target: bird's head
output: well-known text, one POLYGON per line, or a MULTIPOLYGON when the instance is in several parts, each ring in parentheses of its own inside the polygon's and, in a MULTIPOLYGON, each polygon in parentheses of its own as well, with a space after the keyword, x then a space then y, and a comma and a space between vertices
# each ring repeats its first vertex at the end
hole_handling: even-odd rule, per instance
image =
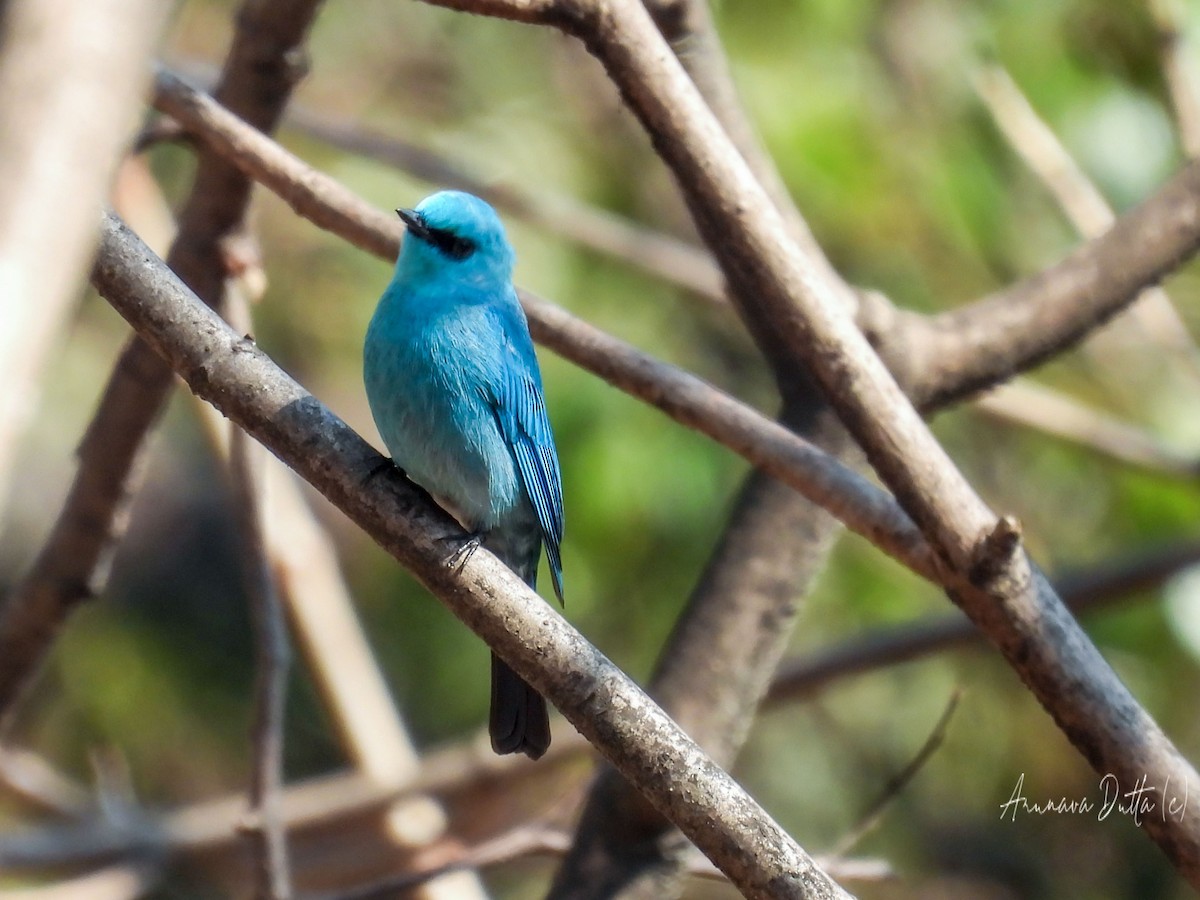
POLYGON ((395 210, 407 227, 408 233, 403 243, 397 266, 397 275, 454 277, 485 280, 491 278, 510 282, 514 256, 506 237, 503 225, 492 207, 474 195, 458 191, 441 191, 426 198, 414 209, 395 210))

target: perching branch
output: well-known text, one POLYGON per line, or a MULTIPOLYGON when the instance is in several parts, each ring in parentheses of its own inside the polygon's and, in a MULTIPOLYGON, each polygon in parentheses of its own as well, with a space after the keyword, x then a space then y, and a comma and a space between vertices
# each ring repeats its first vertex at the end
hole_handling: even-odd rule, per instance
POLYGON ((343 423, 196 299, 131 232, 110 215, 105 220, 93 284, 167 360, 189 385, 301 474, 405 566, 512 667, 545 695, 612 762, 701 848, 748 897, 847 897, 730 777, 711 762, 640 690, 491 554, 477 551, 462 567, 446 567, 447 537, 465 538, 452 520, 394 472, 367 478, 381 458, 343 423))

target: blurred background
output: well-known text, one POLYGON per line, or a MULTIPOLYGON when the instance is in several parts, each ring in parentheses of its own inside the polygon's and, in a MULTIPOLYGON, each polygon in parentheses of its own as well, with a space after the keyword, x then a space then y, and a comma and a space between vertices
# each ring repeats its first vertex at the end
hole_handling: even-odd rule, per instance
MULTIPOLYGON (((995 122, 984 76, 1000 65, 1118 213, 1143 198, 1183 163, 1153 9, 1123 0, 957 3, 946 0, 761 0, 713 7, 743 100, 817 238, 847 281, 884 292, 899 306, 927 313, 969 302, 1055 261, 1079 243, 1077 231, 995 122)), ((734 773, 807 850, 833 848, 927 740, 956 688, 965 691, 937 749, 853 852, 889 861, 900 880, 854 888, 864 897, 1182 898, 1189 893, 1156 848, 1122 815, 1000 815, 1020 777, 1029 799, 1102 798, 1097 778, 994 652, 975 645, 832 682, 807 698, 773 704, 758 722, 734 773)), ((558 211, 593 206, 694 244, 697 240, 670 177, 592 59, 577 44, 551 32, 392 0, 327 3, 311 36, 309 73, 279 134, 283 145, 383 209, 411 206, 440 185, 364 155, 331 132, 401 139, 489 183, 529 194, 558 211)), ((227 488, 190 396, 179 389, 157 433, 151 469, 103 596, 70 619, 13 738, 82 783, 94 781, 98 755, 125 773, 139 804, 165 809, 241 790, 247 778, 253 650, 227 488)), ((967 405, 937 416, 934 429, 992 508, 1018 516, 1034 557, 1054 575, 1091 571, 1183 542, 1200 542, 1200 369, 1118 324, 1099 352, 1073 351, 1033 374, 1034 383, 1121 424, 1160 454, 1137 463, 967 405)), ((546 391, 565 478, 567 617, 632 677, 644 682, 721 529, 747 466, 733 454, 542 350, 546 391)), ((265 278, 253 325, 258 345, 378 447, 360 378, 362 334, 391 268, 295 216, 280 200, 260 189, 253 214, 265 278)), ((520 284, 600 327, 774 414, 776 399, 769 374, 733 316, 694 294, 507 211, 520 284)), ((331 535, 371 646, 421 751, 477 739, 487 708, 486 648, 339 513, 310 496, 331 535)), ((0 591, 17 581, 45 537, 74 470, 73 453, 128 329, 101 298, 85 294, 20 451, 0 542, 0 591)), ((1200 760, 1200 576, 1184 573, 1087 616, 1085 626, 1126 682, 1188 757, 1200 760)), ((853 535, 843 538, 802 613, 790 654, 799 659, 869 632, 954 613, 944 597, 853 535)), ((294 666, 286 727, 286 776, 296 782, 347 766, 312 678, 294 666)), ((166 64, 202 82, 216 73, 232 31, 233 0, 178 2, 161 55, 166 64)), ((124 171, 122 201, 148 215, 147 173, 173 205, 188 191, 194 162, 187 146, 160 143, 124 171)), ((544 860, 499 867, 487 877, 499 897, 539 897, 554 863, 544 860)), ((576 797, 590 770, 582 758, 561 777, 525 785, 532 815, 576 797)), ((1185 325, 1197 327, 1200 270, 1193 263, 1166 284, 1185 325)), ((215 891, 205 872, 180 866, 154 896, 206 896, 215 891)), ((1200 5, 1179 5, 1177 23, 1200 47, 1200 5)), ((3 827, 30 820, 0 794, 3 827)), ((732 888, 695 882, 688 896, 732 896, 732 888)))

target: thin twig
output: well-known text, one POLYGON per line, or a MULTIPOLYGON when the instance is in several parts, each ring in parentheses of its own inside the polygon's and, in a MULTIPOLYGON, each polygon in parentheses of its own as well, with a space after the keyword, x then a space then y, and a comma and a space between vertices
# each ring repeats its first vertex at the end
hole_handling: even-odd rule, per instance
POLYGON ((349 890, 306 897, 305 900, 377 900, 396 896, 450 873, 473 869, 487 868, 535 855, 561 855, 569 845, 569 836, 560 829, 538 824, 531 824, 512 829, 492 839, 472 847, 458 850, 454 858, 442 864, 381 879, 349 890))
POLYGON ((547 232, 640 269, 657 278, 690 291, 721 308, 728 308, 722 275, 704 249, 597 208, 560 197, 552 197, 485 179, 469 171, 464 165, 420 145, 369 130, 355 123, 334 119, 299 106, 290 111, 285 124, 303 134, 359 156, 363 156, 394 167, 426 182, 465 190, 482 197, 500 209, 544 228, 547 232))
MULTIPOLYGON (((1005 69, 993 64, 980 70, 974 79, 976 91, 1009 143, 1048 189, 1081 236, 1095 237, 1110 229, 1117 218, 1113 209, 1040 116, 1005 69)), ((1125 315, 1137 322, 1147 334, 1185 363, 1196 385, 1200 387, 1200 356, 1188 330, 1165 291, 1157 287, 1148 287, 1125 315)), ((1092 343, 1103 360, 1111 362, 1113 345, 1118 340, 1110 328, 1099 332, 1092 343)), ((1144 342, 1139 341, 1134 349, 1144 353, 1144 342)))
POLYGON ((1148 0, 1149 9, 1158 34, 1162 70, 1174 112, 1181 144, 1186 155, 1191 158, 1200 158, 1200 79, 1194 49, 1189 46, 1185 28, 1185 6, 1181 0, 1148 0))
POLYGON ((22 802, 39 810, 68 818, 76 818, 85 814, 92 805, 88 791, 81 785, 61 773, 40 756, 30 751, 9 747, 0 747, 0 782, 6 790, 22 802))
MULTIPOLYGON (((771 687, 767 702, 773 706, 807 699, 841 678, 875 671, 966 644, 981 644, 985 636, 966 618, 959 615, 938 615, 906 625, 862 633, 849 640, 783 665, 771 687)), ((1153 549, 1087 571, 1068 574, 1056 580, 1056 588, 1073 613, 1081 615, 1127 599, 1133 594, 1154 589, 1183 569, 1200 563, 1200 543, 1193 540, 1153 549)))
MULTIPOLYGON (((439 865, 377 880, 350 890, 321 894, 305 895, 304 900, 378 900, 395 896, 451 872, 475 868, 490 868, 533 856, 562 857, 570 848, 572 839, 570 834, 558 828, 537 824, 530 824, 513 829, 490 840, 469 848, 458 849, 456 857, 439 865)), ((879 860, 847 859, 838 853, 823 858, 827 868, 840 881, 878 881, 895 876, 889 864, 879 860)), ((693 848, 681 858, 684 875, 727 883, 726 876, 693 848)))
POLYGON ((1176 478, 1193 479, 1200 473, 1200 458, 1174 451, 1147 431, 1088 406, 1065 395, 1028 381, 1014 381, 978 399, 972 407, 997 419, 1026 426, 1091 449, 1119 461, 1176 478))
MULTIPOLYGON (((515 797, 528 782, 562 778, 564 770, 586 771, 581 758, 591 748, 578 733, 570 729, 557 737, 548 753, 536 765, 525 756, 497 757, 491 750, 485 735, 426 754, 420 774, 405 787, 386 787, 356 770, 334 772, 291 784, 282 790, 282 816, 295 841, 307 833, 360 833, 356 829, 377 829, 378 818, 391 807, 423 795, 438 795, 469 811, 473 822, 454 822, 454 832, 465 833, 480 816, 479 795, 494 797, 508 819, 515 797)), ((0 867, 7 871, 93 865, 147 851, 182 860, 228 851, 241 839, 236 830, 245 817, 245 794, 237 793, 191 804, 163 813, 144 811, 142 822, 71 822, 5 834, 0 843, 0 867)), ((355 862, 368 869, 379 861, 365 853, 365 836, 350 842, 355 862)), ((386 846, 387 858, 394 858, 394 846, 386 846)), ((304 857, 298 855, 295 865, 302 866, 304 857)))
POLYGON ((858 822, 841 837, 831 852, 835 858, 845 856, 869 834, 877 828, 895 799, 912 781, 943 743, 951 720, 962 697, 962 688, 956 688, 952 693, 942 713, 931 732, 911 760, 899 771, 887 781, 880 794, 869 806, 858 822))
POLYGON ((12 889, 0 889, 0 900, 135 900, 150 894, 161 879, 162 867, 154 862, 128 862, 110 866, 62 881, 35 887, 12 889))
MULTIPOLYGON (((289 614, 290 621, 349 758, 380 790, 409 788, 421 775, 421 764, 356 615, 331 542, 300 493, 295 474, 270 458, 264 467, 264 536, 274 584, 289 614)), ((387 832, 401 848, 409 850, 437 839, 446 829, 446 813, 433 797, 412 791, 390 805, 387 832), (424 823, 418 828, 405 827, 412 822, 424 823)), ((479 881, 467 873, 459 873, 451 883, 437 882, 423 886, 419 894, 429 900, 452 897, 459 900, 485 896, 479 881)), ((223 456, 228 456, 231 430, 224 418, 209 405, 196 400, 196 406, 207 435, 223 456)), ((281 811, 288 831, 294 823, 281 811)))
MULTIPOLYGON (((249 812, 243 828, 256 852, 257 896, 263 900, 286 900, 292 896, 286 831, 281 812, 281 792, 283 780, 284 723, 291 652, 284 613, 269 563, 263 514, 261 449, 241 430, 231 425, 229 463, 243 577, 255 631, 256 663, 249 812)), ((245 333, 249 325, 249 312, 244 300, 238 297, 230 307, 230 316, 245 333)))

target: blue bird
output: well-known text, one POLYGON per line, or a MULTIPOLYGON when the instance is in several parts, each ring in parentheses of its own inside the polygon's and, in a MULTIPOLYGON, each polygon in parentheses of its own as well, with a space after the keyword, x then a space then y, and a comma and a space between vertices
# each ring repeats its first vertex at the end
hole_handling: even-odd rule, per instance
MULTIPOLYGON (((467 531, 476 536, 531 587, 535 587, 541 548, 545 547, 556 596, 562 601, 561 546, 564 524, 561 473, 543 396, 540 373, 527 323, 512 283, 513 252, 496 212, 481 199, 463 192, 443 191, 426 198, 413 210, 397 210, 407 229, 392 280, 383 295, 368 328, 364 349, 364 382, 373 417, 395 464, 443 505, 467 531)), ((521 752, 537 760, 551 743, 545 700, 493 653, 489 729, 493 749, 500 754, 521 752)))

